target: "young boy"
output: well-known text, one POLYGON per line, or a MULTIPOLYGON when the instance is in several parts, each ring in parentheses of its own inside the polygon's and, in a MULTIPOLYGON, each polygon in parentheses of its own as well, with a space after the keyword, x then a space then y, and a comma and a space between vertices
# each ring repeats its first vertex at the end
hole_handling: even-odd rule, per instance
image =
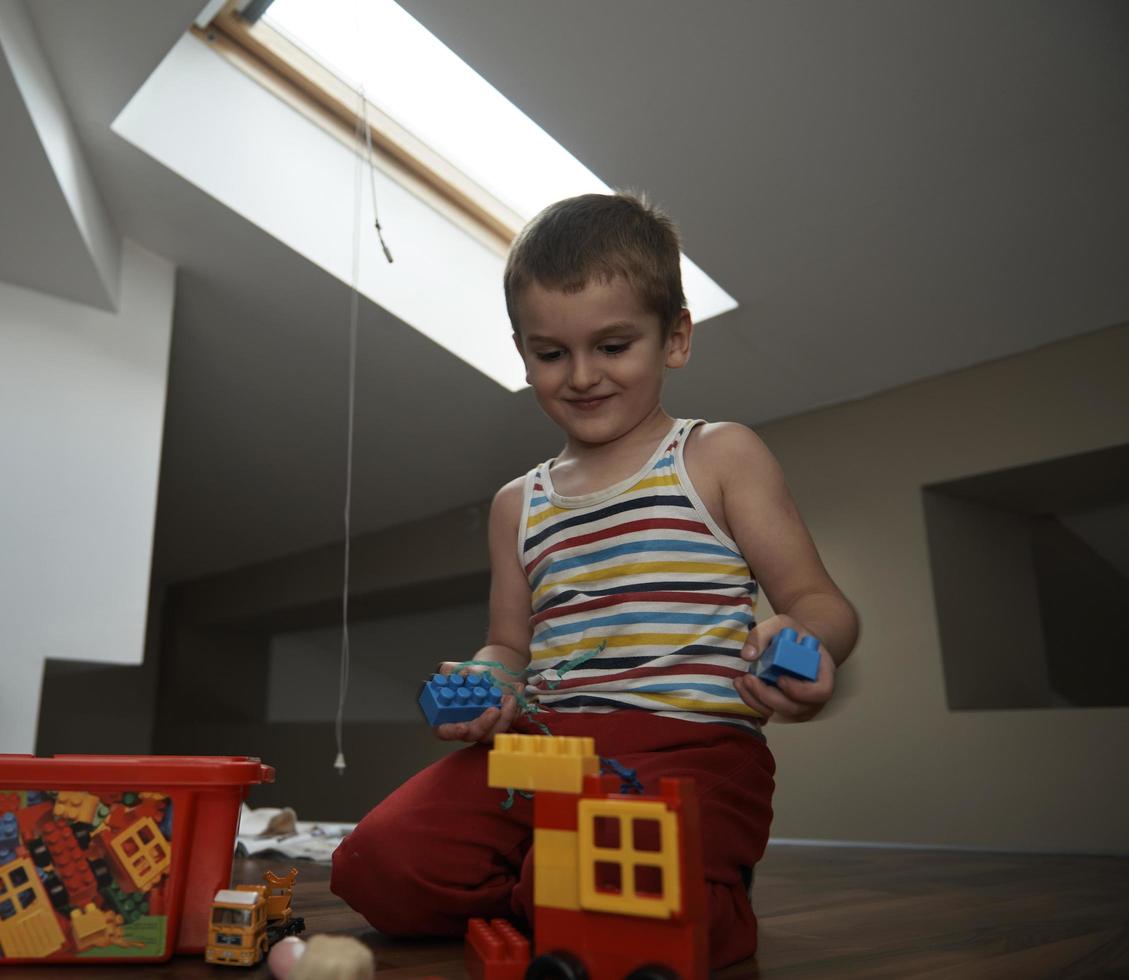
MULTIPOLYGON (((739 424, 673 420, 660 405, 664 374, 690 360, 692 325, 682 293, 678 236, 669 219, 633 196, 585 195, 552 205, 528 224, 512 247, 503 281, 516 344, 538 403, 566 436, 561 454, 501 488, 492 505, 489 533, 492 575, 488 643, 472 659, 489 663, 503 685, 526 671, 526 694, 543 709, 534 716, 555 735, 592 735, 599 753, 635 770, 649 793, 662 775, 692 776, 698 785, 710 911, 711 964, 715 969, 754 954, 757 929, 748 894, 752 868, 762 855, 770 828, 774 765, 760 728, 769 719, 808 720, 832 695, 836 668, 852 650, 858 632, 855 612, 826 572, 770 452, 752 431, 739 424), (821 640, 819 675, 812 683, 782 678, 777 688, 761 682, 747 668, 785 626, 821 640), (753 608, 762 589, 777 614, 756 625, 753 608)), ((487 743, 504 730, 538 731, 509 696, 473 722, 438 726, 439 737, 473 743, 416 775, 372 811, 335 853, 332 888, 386 935, 463 935, 468 916, 532 918, 531 803, 519 797, 507 811, 485 781, 487 743)))

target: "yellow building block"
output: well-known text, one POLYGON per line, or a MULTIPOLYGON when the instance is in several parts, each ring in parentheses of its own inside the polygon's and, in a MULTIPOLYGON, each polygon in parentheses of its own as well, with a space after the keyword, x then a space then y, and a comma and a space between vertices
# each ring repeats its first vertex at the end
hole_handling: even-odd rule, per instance
POLYGON ((99 798, 89 793, 77 791, 58 791, 53 811, 54 815, 74 822, 93 823, 97 809, 100 803, 99 798))
POLYGON ((599 773, 599 758, 594 749, 594 740, 590 737, 507 734, 496 735, 488 760, 488 786, 496 788, 580 794, 584 776, 599 773))
POLYGON ((680 911, 682 906, 678 830, 675 814, 658 801, 585 799, 578 802, 579 872, 580 904, 583 909, 665 919, 680 911), (634 821, 657 821, 660 838, 658 850, 640 850, 635 847, 634 821), (637 868, 657 869, 661 874, 661 894, 654 895, 637 893, 635 872, 637 868), (618 847, 598 847, 595 842, 596 818, 618 822, 618 847), (615 866, 619 873, 619 887, 615 891, 596 887, 596 863, 615 866))
POLYGON ((90 947, 107 945, 108 932, 106 914, 92 902, 84 906, 82 910, 75 908, 70 911, 71 928, 77 950, 82 951, 90 947))
POLYGON ((576 832, 550 829, 535 829, 533 838, 535 906, 561 909, 580 910, 578 871, 578 838, 576 832))

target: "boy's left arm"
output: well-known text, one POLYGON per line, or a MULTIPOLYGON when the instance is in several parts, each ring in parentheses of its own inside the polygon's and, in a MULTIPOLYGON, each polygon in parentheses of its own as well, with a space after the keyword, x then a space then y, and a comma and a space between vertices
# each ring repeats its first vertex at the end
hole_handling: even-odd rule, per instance
POLYGON ((741 656, 750 662, 758 658, 780 630, 791 626, 802 636, 812 633, 821 643, 818 679, 808 682, 781 676, 777 687, 760 681, 753 673, 737 678, 734 685, 742 699, 766 718, 774 716, 800 722, 814 717, 833 694, 836 668, 847 658, 856 643, 859 627, 857 614, 827 572, 785 482, 781 468, 759 437, 745 426, 730 423, 717 426, 703 442, 701 459, 715 474, 721 488, 724 513, 731 532, 775 614, 751 630, 741 656))

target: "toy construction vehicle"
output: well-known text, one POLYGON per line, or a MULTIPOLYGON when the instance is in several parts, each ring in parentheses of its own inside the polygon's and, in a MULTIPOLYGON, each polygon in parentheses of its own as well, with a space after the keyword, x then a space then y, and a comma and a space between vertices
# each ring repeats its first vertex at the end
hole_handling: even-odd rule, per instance
POLYGON ((206 962, 219 965, 252 966, 262 961, 270 947, 286 936, 296 935, 305 929, 304 919, 292 915, 291 903, 293 887, 298 871, 293 867, 286 876, 280 877, 269 871, 264 876, 264 885, 241 884, 231 889, 221 889, 216 893, 212 907, 205 958, 206 962))

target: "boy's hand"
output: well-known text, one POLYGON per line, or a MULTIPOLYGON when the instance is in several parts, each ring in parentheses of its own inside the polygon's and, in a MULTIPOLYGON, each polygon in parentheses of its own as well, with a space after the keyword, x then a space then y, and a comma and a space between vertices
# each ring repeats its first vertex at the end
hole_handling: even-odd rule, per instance
MULTIPOLYGON (((780 676, 777 687, 761 681, 751 672, 734 680, 734 686, 744 703, 758 711, 766 722, 775 715, 787 721, 806 721, 816 716, 832 696, 837 665, 827 651, 821 644, 819 666, 816 681, 805 681, 787 676, 780 676)), ((785 615, 777 615, 765 620, 752 629, 741 653, 742 659, 753 663, 761 656, 777 633, 788 627, 794 628, 801 637, 809 634, 801 623, 785 615)))
MULTIPOLYGON (((489 708, 476 718, 467 722, 446 723, 435 727, 434 731, 440 740, 459 740, 469 742, 492 742, 494 735, 508 731, 517 713, 517 703, 513 695, 507 693, 503 696, 500 708, 489 708)), ((458 662, 443 662, 437 668, 437 672, 447 676, 458 667, 458 662)), ((463 668, 462 673, 490 673, 489 668, 471 668, 463 668)))

